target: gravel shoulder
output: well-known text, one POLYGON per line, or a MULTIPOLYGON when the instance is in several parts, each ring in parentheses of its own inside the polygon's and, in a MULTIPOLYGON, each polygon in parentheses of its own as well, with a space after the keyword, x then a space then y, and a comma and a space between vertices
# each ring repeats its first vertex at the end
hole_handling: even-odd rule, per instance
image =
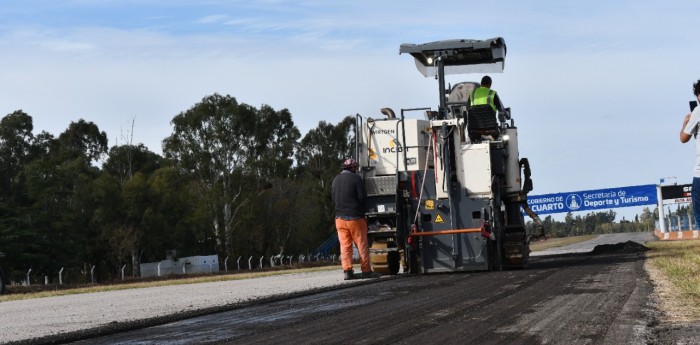
POLYGON ((239 307, 255 301, 267 300, 317 292, 361 283, 366 281, 343 281, 342 272, 334 270, 297 274, 287 274, 242 280, 133 289, 52 297, 4 302, 0 303, 0 343, 26 343, 31 344, 59 342, 83 338, 117 330, 127 330, 239 307))

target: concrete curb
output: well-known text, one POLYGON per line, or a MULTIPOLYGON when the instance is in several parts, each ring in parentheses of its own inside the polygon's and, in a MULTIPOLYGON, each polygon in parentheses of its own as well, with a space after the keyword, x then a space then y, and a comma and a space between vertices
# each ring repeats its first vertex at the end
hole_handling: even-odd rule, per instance
POLYGON ((662 232, 657 229, 654 231, 654 235, 660 240, 696 240, 700 239, 700 230, 684 231, 662 232))

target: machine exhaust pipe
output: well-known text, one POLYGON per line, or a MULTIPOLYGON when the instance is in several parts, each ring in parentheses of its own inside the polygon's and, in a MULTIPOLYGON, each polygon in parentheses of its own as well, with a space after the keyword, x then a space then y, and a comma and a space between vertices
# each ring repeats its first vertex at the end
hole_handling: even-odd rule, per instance
POLYGON ((395 119, 396 117, 395 113, 394 112, 391 108, 383 108, 380 110, 382 114, 383 114, 388 117, 387 118, 391 119, 395 119))

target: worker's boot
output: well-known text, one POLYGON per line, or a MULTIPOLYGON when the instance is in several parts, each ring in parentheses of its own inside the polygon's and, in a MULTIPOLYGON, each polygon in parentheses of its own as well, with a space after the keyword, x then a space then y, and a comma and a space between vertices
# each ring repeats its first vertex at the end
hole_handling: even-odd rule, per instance
POLYGON ((354 271, 352 270, 345 270, 344 273, 344 280, 350 280, 354 279, 354 271))

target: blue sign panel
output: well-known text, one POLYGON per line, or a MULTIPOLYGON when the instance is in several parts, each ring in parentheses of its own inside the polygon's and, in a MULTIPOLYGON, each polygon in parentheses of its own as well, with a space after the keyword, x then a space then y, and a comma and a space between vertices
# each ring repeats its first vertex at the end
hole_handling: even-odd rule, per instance
POLYGON ((528 204, 533 211, 539 214, 561 213, 592 210, 636 206, 653 204, 657 204, 657 198, 656 185, 642 185, 640 186, 620 187, 596 190, 561 193, 528 196, 528 204))

